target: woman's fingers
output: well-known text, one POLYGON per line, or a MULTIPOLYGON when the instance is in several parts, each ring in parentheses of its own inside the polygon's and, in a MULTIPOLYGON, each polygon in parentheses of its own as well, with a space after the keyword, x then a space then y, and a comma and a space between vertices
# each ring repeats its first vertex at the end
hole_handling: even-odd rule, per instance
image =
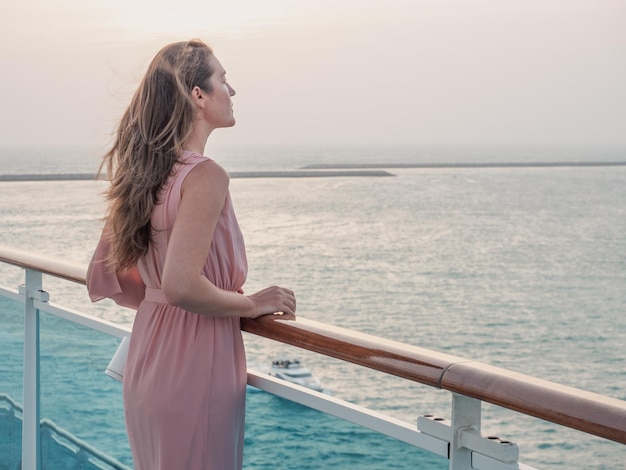
POLYGON ((254 317, 263 315, 280 313, 281 318, 288 319, 295 319, 296 303, 295 295, 292 290, 285 288, 276 286, 272 286, 258 292, 249 296, 255 303, 256 307, 254 317))

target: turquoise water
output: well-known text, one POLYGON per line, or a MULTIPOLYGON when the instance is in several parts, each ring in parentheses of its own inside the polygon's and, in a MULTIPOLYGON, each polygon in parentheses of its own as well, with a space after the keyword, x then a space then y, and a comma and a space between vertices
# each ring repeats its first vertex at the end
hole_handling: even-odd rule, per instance
MULTIPOLYGON (((476 360, 621 399, 626 396, 626 167, 595 167, 589 168, 389 169, 395 176, 386 178, 232 179, 231 193, 248 247, 250 271, 246 289, 249 293, 268 284, 284 284, 296 290, 300 316, 476 360)), ((86 264, 99 235, 102 206, 97 182, 0 183, 0 242, 86 264)), ((246 335, 248 357, 263 364, 277 354, 288 353, 300 357, 336 396, 413 423, 423 413, 449 417, 450 395, 443 392, 246 335)), ((219 161, 230 170, 293 168, 313 163, 440 161, 600 161, 626 158, 624 151, 562 150, 490 151, 450 149, 415 152, 405 149, 376 149, 363 153, 338 148, 333 151, 225 153, 219 161)), ((541 468, 620 468, 626 459, 626 447, 483 404, 483 429, 518 443, 522 462, 541 468)), ((87 306, 84 290, 46 279, 56 302, 126 324, 132 323, 132 313, 108 303, 87 306)), ((42 160, 51 168, 81 172, 93 169, 93 160, 66 156, 42 160)), ((0 283, 13 287, 22 281, 20 270, 0 267, 0 283)), ((263 397, 283 410, 283 402, 273 397, 263 397)))

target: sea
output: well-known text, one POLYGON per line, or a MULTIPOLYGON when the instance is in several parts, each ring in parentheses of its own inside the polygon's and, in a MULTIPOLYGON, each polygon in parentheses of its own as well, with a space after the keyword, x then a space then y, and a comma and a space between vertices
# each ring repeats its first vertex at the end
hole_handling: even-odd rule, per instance
MULTIPOLYGON (((249 274, 244 290, 250 293, 269 285, 283 285, 297 292, 298 316, 474 360, 626 401, 626 147, 377 146, 239 147, 207 148, 207 153, 233 174, 229 187, 248 250, 249 274), (321 166, 332 173, 301 176, 301 169, 321 166), (331 172, 344 168, 365 170, 352 175, 331 172)), ((88 263, 102 228, 104 182, 91 179, 49 180, 53 174, 95 174, 101 155, 92 149, 0 148, 0 175, 39 175, 22 181, 0 181, 0 244, 83 264, 88 263)), ((244 333, 249 363, 264 366, 279 354, 298 357, 334 396, 415 424, 417 416, 429 413, 449 419, 451 394, 244 333)), ((626 447, 484 403, 482 430, 518 443, 521 462, 539 468, 576 469, 626 469, 626 447)), ((328 462, 288 464, 293 455, 266 465, 248 460, 249 468, 447 468, 445 461, 380 464, 374 458, 358 461, 358 445, 374 449, 381 441, 319 421, 325 435, 355 443, 353 451, 328 462)), ((282 416, 284 424, 263 427, 264 445, 273 446, 299 439, 302 431, 291 429, 302 407, 251 390, 248 407, 263 413, 248 418, 249 426, 262 426, 267 415, 282 416)), ((132 325, 133 312, 106 302, 91 304, 83 287, 46 277, 45 285, 56 303, 126 325, 132 325)), ((15 288, 24 281, 22 269, 0 265, 0 285, 15 288)))

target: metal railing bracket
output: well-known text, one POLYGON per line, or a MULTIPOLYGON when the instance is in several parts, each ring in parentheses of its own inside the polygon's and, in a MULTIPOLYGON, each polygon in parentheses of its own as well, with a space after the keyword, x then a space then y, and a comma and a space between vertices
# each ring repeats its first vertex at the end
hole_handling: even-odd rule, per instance
POLYGON ((28 295, 26 294, 27 290, 25 284, 21 284, 18 289, 19 294, 26 297, 30 299, 37 300, 43 302, 49 302, 49 294, 46 290, 37 289, 28 291, 28 295))

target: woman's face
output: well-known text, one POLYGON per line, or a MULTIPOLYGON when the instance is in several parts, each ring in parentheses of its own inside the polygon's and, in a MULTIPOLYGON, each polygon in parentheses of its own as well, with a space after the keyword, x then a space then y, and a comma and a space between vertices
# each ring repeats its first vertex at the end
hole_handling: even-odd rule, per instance
POLYGON ((220 62, 214 55, 209 55, 209 63, 214 72, 210 78, 210 82, 212 86, 212 92, 207 94, 207 105, 203 110, 203 116, 207 123, 212 128, 230 127, 234 125, 235 121, 231 97, 235 95, 235 90, 226 82, 226 73, 220 62))

